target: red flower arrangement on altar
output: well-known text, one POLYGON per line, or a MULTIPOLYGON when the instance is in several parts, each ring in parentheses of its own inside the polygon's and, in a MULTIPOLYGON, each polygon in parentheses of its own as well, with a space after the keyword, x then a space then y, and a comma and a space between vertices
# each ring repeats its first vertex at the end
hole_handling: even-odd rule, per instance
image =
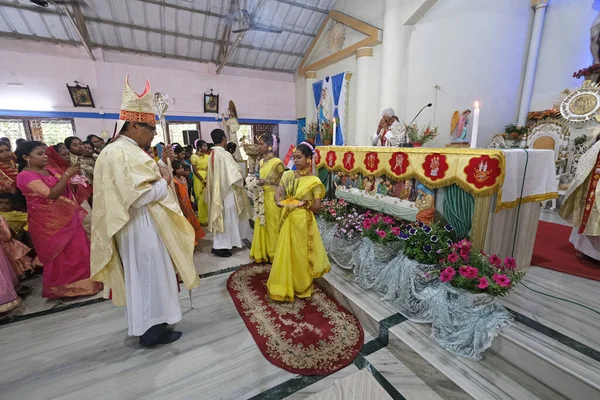
POLYGON ((510 257, 502 258, 494 254, 489 256, 483 253, 472 253, 472 244, 465 239, 451 246, 451 252, 444 258, 440 260, 440 270, 433 272, 438 274, 441 281, 473 293, 485 293, 495 296, 503 296, 507 294, 523 279, 525 272, 516 270, 516 261, 510 257))
POLYGON ((560 111, 560 110, 551 109, 551 110, 538 111, 530 112, 528 114, 528 120, 533 121, 540 121, 548 119, 552 119, 561 118, 560 111))
POLYGON ((595 64, 585 68, 581 69, 573 74, 573 77, 578 79, 582 77, 587 77, 597 73, 600 74, 600 64, 595 64))

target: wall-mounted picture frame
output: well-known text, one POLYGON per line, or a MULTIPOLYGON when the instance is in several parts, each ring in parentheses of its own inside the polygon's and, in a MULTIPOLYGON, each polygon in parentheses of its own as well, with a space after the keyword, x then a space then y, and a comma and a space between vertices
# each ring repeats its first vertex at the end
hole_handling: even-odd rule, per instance
POLYGON ((219 95, 217 94, 213 94, 213 90, 211 88, 210 93, 205 93, 204 96, 204 113, 214 113, 218 114, 219 112, 219 95))
POLYGON ((88 107, 95 108, 93 98, 89 86, 82 87, 76 82, 75 86, 66 85, 70 96, 73 103, 74 107, 88 107))

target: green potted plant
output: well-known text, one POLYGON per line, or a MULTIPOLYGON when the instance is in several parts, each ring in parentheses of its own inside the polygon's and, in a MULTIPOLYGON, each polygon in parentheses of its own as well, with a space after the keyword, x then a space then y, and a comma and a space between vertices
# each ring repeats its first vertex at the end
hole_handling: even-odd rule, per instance
POLYGON ((321 129, 320 134, 322 143, 325 145, 330 145, 332 144, 333 134, 333 128, 332 124, 328 121, 321 124, 321 129))
POLYGON ((414 147, 422 147, 426 143, 432 140, 438 136, 438 127, 431 128, 429 125, 421 130, 415 125, 407 126, 405 123, 405 128, 408 136, 414 147))
POLYGON ((314 145, 315 143, 317 131, 317 123, 315 122, 311 122, 311 123, 304 127, 302 129, 305 135, 305 140, 310 143, 314 145))

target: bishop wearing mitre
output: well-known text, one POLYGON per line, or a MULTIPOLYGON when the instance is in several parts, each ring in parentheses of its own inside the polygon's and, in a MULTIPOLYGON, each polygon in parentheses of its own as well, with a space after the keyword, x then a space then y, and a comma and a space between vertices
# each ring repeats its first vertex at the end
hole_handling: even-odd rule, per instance
MULTIPOLYGON (((104 149, 97 159, 94 172, 95 186, 91 241, 91 279, 102 283, 110 289, 113 303, 118 306, 126 306, 129 336, 139 336, 139 345, 146 347, 169 343, 179 339, 182 332, 169 330, 168 325, 174 324, 183 319, 179 302, 177 273, 188 290, 198 286, 199 280, 193 264, 194 230, 182 213, 177 198, 170 187, 171 174, 164 166, 160 166, 143 150, 150 145, 156 133, 156 123, 153 100, 148 80, 144 92, 138 96, 131 88, 126 78, 119 120, 116 127, 118 138, 104 149)), ((167 149, 163 157, 168 157, 173 150, 167 149)))

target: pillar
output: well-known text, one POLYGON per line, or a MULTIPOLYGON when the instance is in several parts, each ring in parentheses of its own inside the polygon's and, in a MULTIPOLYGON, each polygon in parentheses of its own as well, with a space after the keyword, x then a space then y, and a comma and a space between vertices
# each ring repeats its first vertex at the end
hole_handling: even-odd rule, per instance
POLYGON ((372 100, 370 93, 371 91, 371 80, 373 60, 373 48, 369 47, 366 47, 357 49, 356 57, 357 61, 356 72, 356 93, 352 94, 355 99, 355 110, 354 119, 355 117, 354 132, 349 132, 348 145, 361 146, 371 146, 370 139, 373 133, 373 127, 368 127, 369 113, 374 109, 368 105, 372 100))
POLYGON ((538 57, 546 11, 548 6, 549 0, 532 0, 531 5, 534 9, 534 21, 530 41, 524 78, 523 81, 520 105, 517 123, 518 126, 523 126, 526 124, 531 102, 535 78, 538 57))
POLYGON ((313 85, 316 81, 317 73, 314 71, 307 71, 305 75, 306 86, 305 90, 306 90, 305 102, 306 108, 306 126, 312 122, 316 122, 316 108, 314 98, 313 89, 313 85))
POLYGON ((402 23, 404 19, 403 10, 403 1, 393 0, 385 0, 385 6, 383 30, 381 88, 381 93, 379 105, 379 114, 384 109, 388 107, 392 107, 400 119, 406 119, 405 113, 406 103, 406 96, 408 77, 407 78, 408 64, 407 60, 408 52, 408 46, 412 30, 412 26, 407 26, 402 23))

